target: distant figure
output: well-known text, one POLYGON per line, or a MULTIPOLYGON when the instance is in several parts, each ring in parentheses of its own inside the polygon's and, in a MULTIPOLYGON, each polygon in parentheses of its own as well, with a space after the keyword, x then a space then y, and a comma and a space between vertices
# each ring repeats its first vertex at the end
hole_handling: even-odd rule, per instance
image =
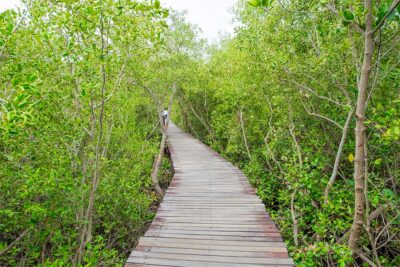
POLYGON ((164 108, 164 111, 163 109, 162 114, 163 126, 166 127, 168 122, 168 109, 166 108, 164 108))

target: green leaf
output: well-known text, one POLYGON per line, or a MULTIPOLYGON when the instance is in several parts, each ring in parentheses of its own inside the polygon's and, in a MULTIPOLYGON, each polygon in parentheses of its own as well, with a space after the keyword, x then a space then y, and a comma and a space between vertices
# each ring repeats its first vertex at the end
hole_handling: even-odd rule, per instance
POLYGON ((273 1, 274 0, 261 0, 261 4, 259 5, 263 5, 261 6, 268 8, 272 5, 273 1))
POLYGON ((379 7, 377 17, 378 15, 378 21, 380 21, 385 17, 389 10, 389 6, 388 4, 384 4, 379 7))
POLYGON ((249 0, 248 3, 250 5, 254 7, 258 7, 262 5, 262 2, 259 0, 249 0))
POLYGON ((163 11, 163 18, 167 18, 169 15, 169 9, 168 11, 167 9, 163 11))
POLYGON ((375 195, 371 200, 371 201, 374 206, 377 206, 378 205, 380 201, 380 197, 377 195, 375 195))
POLYGON ((393 126, 393 133, 396 135, 400 135, 400 127, 399 126, 395 126, 394 128, 393 126))
POLYGON ((12 81, 12 86, 15 86, 19 84, 20 83, 20 79, 17 77, 16 79, 15 77, 12 81))
POLYGON ((394 192, 390 189, 386 188, 382 190, 382 193, 385 197, 390 198, 394 198, 395 196, 394 192))
POLYGON ((350 21, 354 20, 354 15, 352 11, 348 10, 344 10, 343 13, 344 18, 348 21, 350 21))
POLYGON ((26 106, 29 102, 29 100, 30 96, 27 97, 18 103, 17 106, 18 108, 22 108, 26 106))
POLYGON ((29 74, 27 78, 28 81, 31 82, 35 82, 37 79, 38 78, 36 74, 29 74))
POLYGON ((378 160, 377 158, 374 162, 375 165, 380 165, 382 163, 382 159, 380 157, 378 160))
POLYGON ((154 5, 155 8, 158 9, 161 7, 160 1, 159 0, 155 0, 154 5))

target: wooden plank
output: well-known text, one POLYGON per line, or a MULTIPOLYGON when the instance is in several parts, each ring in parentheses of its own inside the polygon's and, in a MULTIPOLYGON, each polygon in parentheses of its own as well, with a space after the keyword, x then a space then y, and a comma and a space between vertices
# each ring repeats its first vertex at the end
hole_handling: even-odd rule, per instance
POLYGON ((190 225, 180 226, 172 226, 168 224, 163 226, 157 225, 151 225, 149 229, 158 230, 175 230, 196 231, 209 231, 222 232, 223 234, 227 234, 224 232, 250 232, 271 233, 278 233, 280 232, 276 229, 277 228, 272 226, 268 227, 267 226, 263 227, 262 226, 254 227, 238 228, 240 227, 213 227, 215 226, 209 227, 194 227, 190 225))
POLYGON ((124 267, 148 267, 152 266, 161 267, 171 267, 171 265, 162 265, 156 264, 158 265, 152 264, 144 264, 136 263, 132 263, 126 262, 128 263, 125 263, 124 267))
POLYGON ((174 209, 164 210, 166 209, 160 210, 160 208, 157 212, 159 216, 176 215, 182 216, 189 215, 193 217, 193 214, 200 215, 205 215, 209 216, 218 215, 227 217, 232 216, 242 215, 255 216, 262 216, 263 218, 267 217, 268 218, 269 217, 266 213, 265 211, 261 211, 249 210, 242 209, 232 210, 221 209, 191 210, 193 211, 185 210, 174 209))
POLYGON ((209 203, 210 204, 192 203, 164 203, 159 207, 168 209, 169 208, 174 209, 179 208, 185 209, 189 209, 192 207, 194 213, 196 209, 227 209, 225 210, 232 209, 260 209, 264 212, 264 207, 260 204, 250 205, 243 203, 236 203, 238 204, 232 203, 231 205, 227 204, 209 203))
POLYGON ((227 245, 199 244, 195 242, 186 243, 172 242, 168 241, 169 239, 165 242, 159 242, 151 241, 151 239, 146 239, 145 241, 143 237, 137 247, 138 248, 141 246, 157 247, 176 248, 184 248, 213 250, 232 251, 255 252, 282 252, 287 253, 287 249, 283 246, 251 246, 253 247, 237 244, 239 245, 227 245))
POLYGON ((227 214, 236 213, 234 214, 240 213, 242 214, 256 212, 261 212, 266 214, 265 210, 261 207, 249 206, 237 207, 229 207, 223 206, 219 207, 211 206, 196 206, 192 208, 189 207, 191 206, 186 206, 180 205, 182 206, 169 206, 167 207, 163 206, 158 209, 157 212, 175 212, 173 211, 184 213, 191 212, 192 214, 196 213, 203 213, 208 212, 213 213, 217 212, 224 213, 229 213, 227 214))
POLYGON ((184 216, 179 216, 163 217, 159 216, 161 217, 157 217, 153 220, 158 221, 181 222, 191 222, 196 223, 196 222, 200 223, 203 222, 224 223, 234 223, 238 224, 243 223, 241 224, 246 224, 246 222, 253 223, 257 223, 261 225, 269 221, 268 217, 266 216, 261 216, 257 217, 251 216, 246 217, 224 216, 195 216, 197 217, 191 216, 192 217, 184 216))
POLYGON ((141 237, 139 243, 143 241, 143 242, 147 241, 163 243, 167 242, 169 243, 174 242, 172 243, 186 244, 184 245, 193 244, 218 245, 231 246, 246 246, 250 248, 259 247, 282 247, 286 248, 286 245, 282 242, 274 242, 268 241, 264 242, 250 241, 246 241, 224 240, 217 240, 201 239, 197 239, 189 240, 191 239, 169 238, 153 237, 149 237, 143 236, 145 237, 141 237))
POLYGON ((241 231, 230 231, 208 230, 194 230, 172 229, 149 229, 146 234, 152 235, 167 234, 191 235, 199 235, 220 236, 251 237, 280 237, 280 235, 279 231, 275 230, 267 232, 267 231, 256 232, 252 231, 251 232, 241 231))
POLYGON ((151 252, 160 253, 179 254, 200 255, 221 256, 236 257, 240 257, 249 258, 247 257, 256 258, 261 258, 265 257, 270 258, 288 258, 287 252, 283 251, 284 252, 268 251, 237 251, 217 249, 207 249, 185 248, 175 248, 151 246, 144 246, 140 245, 135 249, 138 251, 151 252))
POLYGON ((191 218, 186 217, 182 218, 183 217, 178 217, 164 218, 157 217, 153 220, 158 221, 160 221, 166 223, 173 223, 171 222, 178 223, 202 223, 206 224, 210 223, 217 224, 230 224, 228 223, 239 225, 244 224, 242 225, 247 225, 251 224, 256 225, 265 225, 265 220, 257 220, 253 219, 245 220, 240 221, 240 219, 234 221, 231 219, 224 219, 226 220, 218 219, 216 220, 204 218, 191 218))
POLYGON ((172 209, 187 210, 191 210, 193 211, 205 209, 218 210, 227 210, 225 211, 234 210, 254 210, 261 211, 265 212, 265 207, 261 204, 251 205, 241 204, 233 205, 235 204, 229 205, 214 205, 214 203, 209 205, 204 205, 193 203, 195 204, 189 203, 178 203, 174 204, 168 203, 163 203, 158 210, 168 210, 172 209))
MULTIPOLYGON (((262 264, 261 265, 249 264, 226 263, 210 262, 202 262, 187 260, 164 259, 152 258, 129 258, 126 266, 128 267, 132 266, 130 263, 135 263, 133 266, 164 266, 189 267, 248 267, 252 266, 253 267, 267 266, 262 264)), ((282 265, 272 264, 272 266, 279 267, 286 267, 293 266, 292 264, 282 265)))
POLYGON ((172 228, 183 229, 187 228, 202 229, 204 228, 209 229, 235 229, 238 231, 246 230, 249 231, 252 229, 259 231, 266 231, 269 229, 278 229, 272 224, 259 225, 257 224, 238 224, 240 225, 232 224, 220 224, 206 223, 202 224, 194 223, 168 223, 166 224, 157 222, 153 222, 150 227, 151 228, 158 228, 156 227, 163 228, 172 228))
POLYGON ((170 224, 190 224, 190 225, 194 224, 201 225, 205 226, 206 225, 218 227, 231 224, 233 226, 244 227, 242 226, 250 225, 260 227, 265 227, 263 226, 272 227, 276 227, 272 220, 268 219, 256 219, 252 218, 248 219, 240 218, 235 218, 235 221, 231 218, 223 218, 207 217, 203 217, 193 218, 188 216, 186 217, 162 217, 164 218, 157 217, 154 219, 154 223, 163 225, 170 224))
POLYGON ((158 215, 160 216, 167 217, 192 217, 195 212, 198 218, 199 217, 205 216, 210 218, 213 217, 219 217, 226 218, 238 216, 242 217, 251 217, 256 216, 263 218, 270 218, 265 214, 262 213, 264 212, 256 211, 246 211, 242 210, 234 211, 226 211, 222 210, 220 211, 216 210, 212 211, 202 210, 204 211, 198 210, 192 212, 175 210, 166 210, 168 211, 162 210, 164 211, 158 211, 158 215))
POLYGON ((286 258, 270 258, 266 257, 260 258, 255 258, 233 257, 216 256, 208 255, 197 255, 177 254, 163 253, 151 252, 133 251, 128 259, 152 258, 163 259, 174 259, 195 261, 202 262, 210 262, 231 263, 254 264, 276 265, 279 264, 288 265, 293 264, 293 260, 286 258))
POLYGON ((191 239, 216 240, 235 241, 256 241, 260 242, 265 241, 272 242, 276 241, 277 242, 281 242, 282 240, 283 239, 279 236, 275 237, 274 236, 268 237, 263 237, 241 236, 227 236, 207 235, 203 235, 197 234, 199 235, 191 234, 177 234, 179 233, 170 234, 161 232, 159 233, 154 233, 150 231, 147 231, 145 235, 147 237, 159 237, 170 238, 191 239))
MULTIPOLYGON (((199 212, 195 215, 196 219, 202 218, 219 219, 232 219, 232 222, 239 220, 240 221, 245 220, 258 219, 262 220, 269 217, 265 214, 255 212, 251 213, 246 216, 242 216, 238 217, 239 213, 223 213, 213 212, 203 213, 199 212)), ((181 213, 177 213, 172 211, 170 212, 160 212, 160 216, 164 218, 175 217, 188 217, 193 218, 195 214, 181 213)))

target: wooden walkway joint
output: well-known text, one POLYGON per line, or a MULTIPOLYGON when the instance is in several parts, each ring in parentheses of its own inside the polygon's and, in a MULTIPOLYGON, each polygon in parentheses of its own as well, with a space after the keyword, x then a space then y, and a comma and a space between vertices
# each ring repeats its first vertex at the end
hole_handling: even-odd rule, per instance
POLYGON ((190 267, 207 266, 223 267, 233 266, 294 266, 293 261, 289 258, 285 244, 282 239, 278 230, 266 212, 263 204, 257 196, 245 176, 236 166, 225 160, 213 150, 177 127, 171 123, 168 133, 168 145, 171 153, 175 174, 162 202, 150 227, 128 259, 125 267, 144 266, 185 266, 190 267))

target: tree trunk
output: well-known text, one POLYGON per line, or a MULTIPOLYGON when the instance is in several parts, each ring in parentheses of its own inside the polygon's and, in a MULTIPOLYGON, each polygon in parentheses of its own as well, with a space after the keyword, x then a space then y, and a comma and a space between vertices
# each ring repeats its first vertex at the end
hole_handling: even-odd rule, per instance
POLYGON ((161 196, 163 195, 163 192, 160 186, 159 185, 158 176, 158 172, 161 166, 163 155, 164 157, 165 145, 167 136, 167 132, 163 130, 161 143, 160 144, 159 154, 157 155, 153 170, 151 175, 154 188, 158 195, 161 196))
POLYGON ((291 214, 293 226, 293 236, 295 245, 297 246, 299 245, 298 236, 298 223, 297 216, 295 210, 295 205, 294 200, 295 202, 295 196, 298 190, 297 187, 291 195, 291 214))
POLYGON ((372 60, 374 47, 372 23, 373 18, 372 15, 372 0, 365 0, 364 4, 366 17, 366 29, 364 39, 364 55, 360 78, 358 85, 358 94, 356 110, 355 148, 354 174, 355 188, 355 193, 354 216, 349 239, 349 247, 355 255, 358 248, 358 243, 363 223, 365 200, 364 192, 365 188, 364 178, 365 160, 365 152, 364 145, 366 142, 366 136, 365 134, 366 128, 364 124, 365 120, 367 99, 368 83, 372 65, 372 60))
MULTIPOLYGON (((107 86, 106 62, 102 62, 100 67, 101 85, 101 96, 100 111, 97 119, 95 112, 94 98, 94 94, 92 94, 90 103, 91 113, 91 141, 93 142, 95 137, 96 125, 98 121, 98 132, 96 143, 93 150, 94 157, 92 165, 91 186, 89 194, 88 204, 82 218, 84 221, 82 226, 79 230, 79 246, 72 261, 73 266, 80 266, 82 260, 85 246, 91 241, 92 237, 93 220, 94 204, 101 174, 101 156, 103 148, 103 143, 105 108, 105 97, 107 86)), ((102 1, 100 1, 100 25, 101 51, 101 55, 104 55, 106 47, 106 43, 104 29, 104 18, 102 1)), ((83 209, 79 212, 83 214, 83 209)))

